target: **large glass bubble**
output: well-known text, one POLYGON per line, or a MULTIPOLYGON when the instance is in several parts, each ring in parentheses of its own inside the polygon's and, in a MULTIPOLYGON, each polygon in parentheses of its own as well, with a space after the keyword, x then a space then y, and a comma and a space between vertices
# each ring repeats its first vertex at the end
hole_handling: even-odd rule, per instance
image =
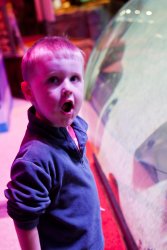
POLYGON ((163 250, 167 249, 167 24, 167 0, 161 0, 157 1, 151 0, 134 0, 125 5, 108 25, 98 40, 89 60, 85 75, 86 89, 85 95, 89 106, 89 114, 86 114, 90 124, 89 134, 95 149, 95 153, 103 171, 109 182, 111 181, 111 177, 115 179, 118 187, 118 199, 117 199, 128 226, 139 249, 146 249, 163 250))

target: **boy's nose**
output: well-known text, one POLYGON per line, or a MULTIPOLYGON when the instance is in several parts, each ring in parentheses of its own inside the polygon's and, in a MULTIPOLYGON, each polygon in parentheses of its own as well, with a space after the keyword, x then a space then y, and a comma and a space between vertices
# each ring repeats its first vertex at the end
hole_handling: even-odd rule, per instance
POLYGON ((61 94, 62 96, 67 98, 68 97, 72 94, 72 91, 69 90, 65 88, 62 88, 61 94))
POLYGON ((71 85, 70 81, 66 80, 65 80, 63 84, 61 92, 62 96, 68 97, 72 94, 71 85))

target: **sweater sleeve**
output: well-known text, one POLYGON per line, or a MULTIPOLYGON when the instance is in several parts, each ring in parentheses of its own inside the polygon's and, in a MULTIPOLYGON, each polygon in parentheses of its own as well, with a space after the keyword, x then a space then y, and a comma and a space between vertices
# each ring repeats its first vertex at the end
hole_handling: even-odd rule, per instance
POLYGON ((31 229, 37 226, 39 220, 39 216, 43 214, 50 203, 49 191, 51 188, 51 178, 47 172, 40 166, 34 163, 28 161, 17 159, 14 163, 11 170, 11 181, 7 184, 8 189, 5 190, 5 195, 8 200, 7 204, 7 208, 9 216, 13 219, 18 227, 25 230, 31 229))

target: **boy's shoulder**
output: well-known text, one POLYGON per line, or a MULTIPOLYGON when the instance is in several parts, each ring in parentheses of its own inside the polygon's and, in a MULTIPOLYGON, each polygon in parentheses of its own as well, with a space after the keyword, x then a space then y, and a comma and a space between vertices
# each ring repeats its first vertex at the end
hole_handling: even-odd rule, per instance
POLYGON ((34 139, 22 143, 20 147, 19 151, 16 158, 25 159, 23 160, 30 161, 41 161, 45 160, 46 161, 47 157, 48 159, 50 155, 53 147, 50 145, 41 140, 35 139, 34 139))

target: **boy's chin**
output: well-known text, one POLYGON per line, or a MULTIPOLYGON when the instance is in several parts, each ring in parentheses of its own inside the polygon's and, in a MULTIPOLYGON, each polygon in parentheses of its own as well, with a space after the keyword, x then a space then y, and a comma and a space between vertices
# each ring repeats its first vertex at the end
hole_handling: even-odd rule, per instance
POLYGON ((60 127, 65 127, 66 128, 72 124, 74 120, 75 119, 71 119, 67 122, 62 123, 62 126, 60 127))
POLYGON ((52 123, 54 127, 62 127, 66 128, 72 124, 75 118, 76 117, 72 118, 67 120, 66 119, 62 121, 56 123, 52 123))

